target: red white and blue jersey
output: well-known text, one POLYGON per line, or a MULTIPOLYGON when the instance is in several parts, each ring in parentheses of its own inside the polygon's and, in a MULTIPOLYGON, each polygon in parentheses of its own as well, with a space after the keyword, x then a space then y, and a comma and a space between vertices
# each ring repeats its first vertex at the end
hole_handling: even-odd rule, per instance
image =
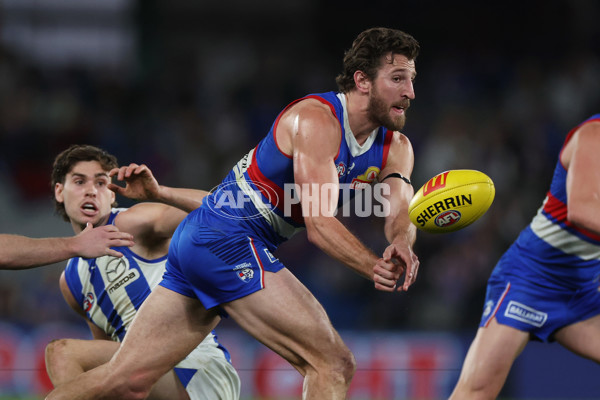
MULTIPOLYGON (((535 261, 534 265, 539 265, 544 275, 551 276, 558 280, 578 285, 595 279, 599 272, 600 262, 600 236, 570 223, 567 219, 567 200, 566 183, 567 171, 561 162, 559 156, 550 188, 540 208, 530 224, 521 234, 514 245, 520 253, 528 254, 535 261)), ((575 132, 581 125, 594 121, 600 121, 600 113, 588 119, 569 132, 562 147, 560 155, 575 132)))
MULTIPOLYGON (((600 314, 600 236, 570 223, 567 219, 567 209, 568 203, 566 187, 567 170, 562 164, 559 156, 552 181, 542 205, 531 222, 499 260, 488 282, 485 304, 480 326, 486 327, 494 317, 500 323, 530 333, 533 338, 543 341, 553 340, 553 335, 561 328, 600 314)), ((600 121, 600 114, 596 114, 569 132, 561 149, 561 153, 578 128, 592 121, 600 121)))
POLYGON ((203 207, 210 209, 215 216, 222 216, 221 221, 206 221, 212 226, 227 229, 236 229, 233 225, 239 226, 240 222, 260 236, 272 249, 291 237, 298 231, 304 228, 304 223, 299 202, 289 202, 292 193, 289 189, 294 183, 293 156, 284 153, 279 147, 276 140, 276 133, 280 119, 285 111, 298 102, 307 99, 315 99, 328 106, 339 122, 341 134, 340 147, 334 160, 340 184, 348 184, 350 188, 348 195, 343 196, 340 189, 340 207, 342 201, 352 198, 356 190, 372 183, 386 164, 393 132, 381 126, 374 130, 363 145, 358 144, 349 126, 345 94, 327 91, 327 93, 312 94, 291 103, 279 114, 265 138, 238 162, 216 190, 206 197, 203 207), (247 199, 241 205, 239 199, 247 199))

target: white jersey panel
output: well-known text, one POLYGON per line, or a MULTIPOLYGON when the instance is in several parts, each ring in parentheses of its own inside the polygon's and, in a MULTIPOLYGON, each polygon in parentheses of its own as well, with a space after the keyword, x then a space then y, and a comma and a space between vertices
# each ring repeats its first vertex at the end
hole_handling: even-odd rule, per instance
MULTIPOLYGON (((65 279, 74 297, 92 322, 99 327, 115 341, 120 342, 124 337, 127 329, 133 320, 137 311, 143 302, 162 279, 166 266, 167 256, 152 260, 147 260, 139 256, 126 247, 121 247, 117 249, 125 255, 121 258, 105 256, 94 259, 74 258, 70 260, 65 271, 65 279)), ((231 364, 227 350, 219 344, 214 334, 210 333, 184 360, 176 366, 176 373, 180 368, 192 373, 181 372, 178 376, 193 400, 230 399, 239 399, 240 383, 237 373, 231 364)), ((120 210, 113 210, 111 222, 120 210)))

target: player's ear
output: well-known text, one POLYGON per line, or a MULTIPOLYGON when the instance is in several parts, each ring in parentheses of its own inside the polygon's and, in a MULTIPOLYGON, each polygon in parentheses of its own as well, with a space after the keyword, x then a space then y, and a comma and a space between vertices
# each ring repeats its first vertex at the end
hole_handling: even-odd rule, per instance
POLYGON ((364 93, 368 93, 371 87, 371 82, 367 75, 362 71, 358 70, 354 72, 354 80, 356 87, 358 91, 364 93))
POLYGON ((54 192, 56 201, 60 203, 62 203, 64 202, 63 193, 64 185, 60 183, 57 182, 55 185, 54 192))

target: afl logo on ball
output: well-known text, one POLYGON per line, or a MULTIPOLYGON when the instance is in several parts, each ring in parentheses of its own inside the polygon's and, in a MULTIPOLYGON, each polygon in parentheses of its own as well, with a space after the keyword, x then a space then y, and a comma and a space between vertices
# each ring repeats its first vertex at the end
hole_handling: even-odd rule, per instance
POLYGON ((439 214, 435 219, 435 224, 439 227, 447 227, 452 225, 458 222, 461 218, 461 213, 456 210, 448 210, 439 214))

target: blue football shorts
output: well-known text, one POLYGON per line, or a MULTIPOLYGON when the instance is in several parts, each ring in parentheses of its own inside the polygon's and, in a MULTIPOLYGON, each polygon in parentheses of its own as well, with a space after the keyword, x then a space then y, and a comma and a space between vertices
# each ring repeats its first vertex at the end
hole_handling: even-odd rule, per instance
POLYGON ((561 328, 590 318, 600 313, 600 295, 598 281, 593 281, 578 285, 561 285, 558 280, 550 280, 542 274, 536 275, 531 268, 531 262, 527 261, 530 265, 524 265, 524 260, 506 253, 500 260, 488 282, 486 295, 480 327, 486 327, 494 317, 498 323, 530 333, 532 339, 547 342, 555 341, 553 335, 561 328))
POLYGON ((179 225, 172 238, 169 250, 165 273, 160 285, 188 297, 198 298, 207 310, 221 304, 241 298, 264 288, 264 271, 276 272, 284 268, 283 264, 276 258, 262 241, 246 232, 236 232, 216 231, 186 219, 179 225))

